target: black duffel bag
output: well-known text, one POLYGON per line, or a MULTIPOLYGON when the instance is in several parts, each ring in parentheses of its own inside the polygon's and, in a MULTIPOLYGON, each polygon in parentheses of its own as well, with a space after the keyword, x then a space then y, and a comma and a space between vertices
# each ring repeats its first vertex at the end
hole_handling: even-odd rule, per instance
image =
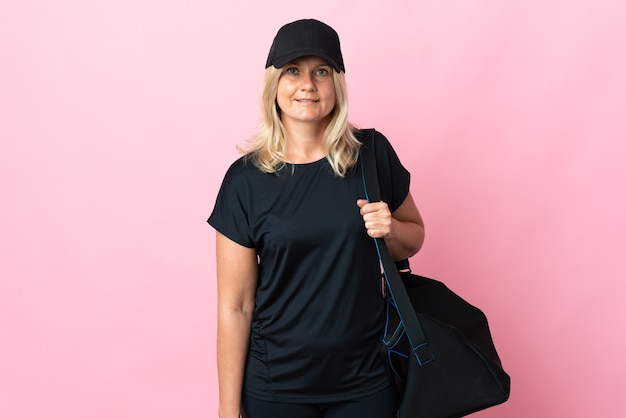
MULTIPOLYGON (((441 282, 411 273, 406 260, 404 265, 396 266, 387 248, 384 239, 375 239, 387 286, 387 321, 381 351, 395 375, 400 389, 400 399, 398 418, 444 418, 461 417, 507 401, 510 393, 510 378, 503 368, 494 346, 486 317, 482 311, 467 302, 449 289, 441 282)), ((376 167, 374 129, 362 145, 361 160, 364 185, 367 199, 371 202, 381 200, 376 167)))
POLYGON ((414 326, 412 320, 401 321, 396 299, 400 297, 395 285, 388 286, 387 323, 382 351, 397 378, 401 395, 398 418, 437 418, 460 417, 504 402, 508 399, 510 391, 510 378, 503 368, 493 343, 486 316, 481 310, 470 304, 453 292, 441 282, 404 271, 400 276, 410 304, 409 308, 418 323, 414 326), (405 330, 416 327, 418 331, 409 333, 405 330))

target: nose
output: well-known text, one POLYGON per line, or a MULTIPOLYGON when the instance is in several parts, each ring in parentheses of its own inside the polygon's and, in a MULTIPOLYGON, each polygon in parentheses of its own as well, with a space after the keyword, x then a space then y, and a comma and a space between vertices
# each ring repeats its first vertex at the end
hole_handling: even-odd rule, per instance
POLYGON ((306 72, 302 74, 300 90, 315 90, 316 87, 314 78, 312 74, 308 72, 306 72))

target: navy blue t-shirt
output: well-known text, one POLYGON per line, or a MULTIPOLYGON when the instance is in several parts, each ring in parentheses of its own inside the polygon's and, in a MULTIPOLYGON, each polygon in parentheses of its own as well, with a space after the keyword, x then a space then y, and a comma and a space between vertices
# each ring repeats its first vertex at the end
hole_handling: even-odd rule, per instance
MULTIPOLYGON (((255 248, 259 258, 259 275, 243 389, 249 396, 270 400, 292 402, 325 402, 345 400, 368 395, 389 386, 391 379, 379 354, 379 350, 384 324, 384 301, 381 290, 380 268, 373 239, 367 235, 356 200, 365 197, 360 160, 346 178, 335 176, 326 158, 307 164, 288 164, 277 174, 263 173, 243 156, 231 166, 226 174, 213 211, 208 221, 215 229, 230 239, 246 247, 255 248)), ((385 137, 376 131, 376 159, 382 199, 394 210, 403 202, 409 191, 410 176, 385 137)))

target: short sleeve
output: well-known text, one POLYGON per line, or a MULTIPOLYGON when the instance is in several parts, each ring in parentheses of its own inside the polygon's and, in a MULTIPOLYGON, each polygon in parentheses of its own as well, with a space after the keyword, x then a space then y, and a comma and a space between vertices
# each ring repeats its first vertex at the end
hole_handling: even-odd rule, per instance
POLYGON ((255 248, 250 226, 250 217, 251 199, 249 191, 249 186, 246 176, 248 170, 255 170, 255 168, 248 166, 243 158, 241 158, 231 165, 224 178, 218 194, 214 208, 207 222, 219 232, 237 243, 249 248, 255 248))
POLYGON ((374 131, 377 171, 379 181, 382 200, 386 202, 393 213, 404 201, 408 194, 410 189, 410 173, 402 164, 398 156, 387 138, 380 132, 374 131))

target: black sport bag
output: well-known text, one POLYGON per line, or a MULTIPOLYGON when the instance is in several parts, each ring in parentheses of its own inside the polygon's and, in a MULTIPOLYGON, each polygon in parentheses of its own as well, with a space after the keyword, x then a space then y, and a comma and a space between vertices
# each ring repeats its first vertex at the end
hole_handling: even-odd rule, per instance
MULTIPOLYGON (((387 319, 381 352, 396 376, 401 396, 397 418, 444 418, 461 417, 506 401, 510 393, 510 378, 503 368, 493 343, 486 316, 482 311, 464 300, 439 281, 412 274, 405 259, 404 265, 396 266, 383 239, 375 239, 387 286, 387 319)), ((380 201, 380 192, 376 173, 375 144, 372 131, 372 139, 363 144, 361 163, 367 197, 371 201, 380 201)))
POLYGON ((412 274, 407 271, 400 274, 403 286, 398 293, 397 283, 391 284, 388 277, 389 295, 387 309, 387 322, 382 350, 397 378, 401 391, 401 399, 398 418, 435 418, 460 417, 504 402, 508 399, 510 391, 510 378, 504 370, 494 346, 484 313, 464 300, 439 281, 412 274), (398 295, 404 289, 408 299, 410 312, 404 312, 404 317, 414 317, 401 322, 401 311, 397 300, 404 299, 398 295))

